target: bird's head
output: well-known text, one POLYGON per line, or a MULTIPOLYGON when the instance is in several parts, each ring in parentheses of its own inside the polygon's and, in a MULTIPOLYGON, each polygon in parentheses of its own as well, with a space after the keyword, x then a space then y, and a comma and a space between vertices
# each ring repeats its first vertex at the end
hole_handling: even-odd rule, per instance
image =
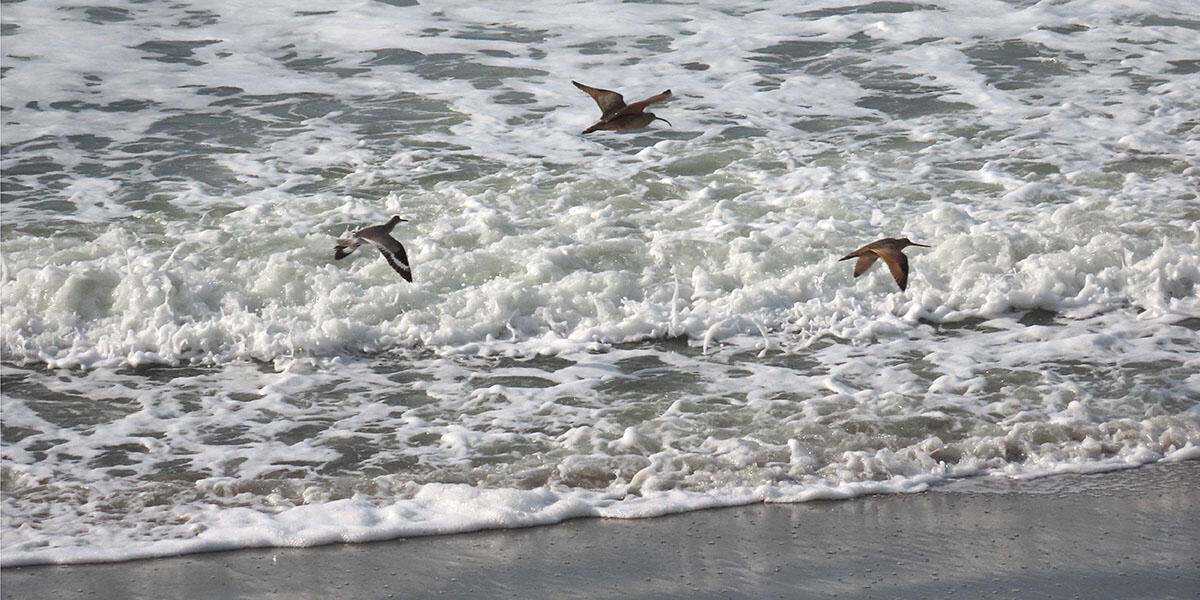
POLYGON ((400 222, 407 222, 408 220, 403 218, 398 215, 393 215, 388 222, 388 226, 393 226, 400 222))
POLYGON ((923 247, 930 247, 932 246, 917 243, 913 242, 907 238, 901 238, 899 241, 902 247, 914 246, 923 247))

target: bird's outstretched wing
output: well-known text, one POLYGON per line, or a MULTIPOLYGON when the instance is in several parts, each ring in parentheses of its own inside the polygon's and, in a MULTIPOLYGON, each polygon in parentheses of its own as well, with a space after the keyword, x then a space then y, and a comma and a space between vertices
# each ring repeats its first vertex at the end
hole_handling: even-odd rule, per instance
POLYGON ((844 256, 837 260, 842 261, 849 260, 849 259, 861 256, 871 245, 860 247, 860 248, 844 256))
POLYGON ((853 273, 854 277, 858 277, 871 267, 878 257, 874 252, 869 251, 860 255, 858 260, 855 264, 854 272, 853 273))
POLYGON ((895 250, 888 248, 873 249, 873 252, 883 259, 888 266, 895 280, 902 291, 906 289, 909 270, 907 258, 901 251, 895 250))
POLYGON ((665 100, 671 97, 671 90, 666 90, 663 92, 619 109, 619 114, 632 114, 642 112, 645 108, 651 104, 665 100))
POLYGON ((411 271, 405 251, 401 243, 389 236, 376 236, 367 240, 378 248, 389 265, 407 281, 411 283, 413 280, 411 271))
POLYGON ((571 81, 575 86, 586 93, 594 99, 602 112, 602 118, 611 116, 626 107, 622 95, 614 91, 587 86, 574 81, 571 81))

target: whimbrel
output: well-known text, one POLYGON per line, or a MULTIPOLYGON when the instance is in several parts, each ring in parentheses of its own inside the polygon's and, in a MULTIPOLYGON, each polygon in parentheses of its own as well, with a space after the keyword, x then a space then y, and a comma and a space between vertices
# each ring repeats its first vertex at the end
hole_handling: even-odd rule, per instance
POLYGON ((404 248, 398 241, 391 237, 390 233, 397 223, 408 220, 393 215, 390 220, 384 224, 367 227, 356 232, 347 238, 339 238, 335 245, 335 260, 342 259, 354 252, 364 241, 374 245, 381 253, 390 266, 408 282, 413 280, 407 257, 404 248))
POLYGON ((915 243, 906 238, 885 238, 866 245, 843 257, 839 261, 858 257, 854 270, 854 277, 858 277, 867 270, 878 258, 882 258, 887 265, 901 290, 906 290, 909 268, 907 258, 901 250, 909 246, 931 247, 926 245, 915 243))
POLYGON ((670 97, 672 93, 669 89, 659 94, 626 106, 621 94, 610 90, 595 88, 572 81, 575 86, 589 95, 595 100, 602 112, 600 120, 581 133, 585 134, 598 130, 627 130, 638 129, 646 126, 655 120, 662 120, 671 126, 670 122, 665 119, 643 111, 650 104, 664 100, 670 97))

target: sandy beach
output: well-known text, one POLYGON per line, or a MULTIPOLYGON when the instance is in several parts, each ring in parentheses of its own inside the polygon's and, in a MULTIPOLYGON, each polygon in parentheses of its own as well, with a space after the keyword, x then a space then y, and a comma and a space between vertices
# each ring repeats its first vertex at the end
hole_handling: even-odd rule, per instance
POLYGON ((701 511, 647 520, 582 519, 553 526, 303 549, 266 549, 204 554, 122 563, 4 569, 2 594, 4 599, 303 598, 950 598, 1195 598, 1200 589, 1200 461, 1189 461, 1093 475, 1063 475, 1027 481, 977 479, 954 482, 923 493, 786 505, 758 505, 701 511))

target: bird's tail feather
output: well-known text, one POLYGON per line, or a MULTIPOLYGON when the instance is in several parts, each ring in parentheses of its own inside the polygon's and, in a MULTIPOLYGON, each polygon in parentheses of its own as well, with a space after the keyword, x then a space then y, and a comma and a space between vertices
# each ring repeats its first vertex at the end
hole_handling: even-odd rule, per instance
POLYGON ((335 245, 335 252, 334 257, 336 261, 344 258, 352 253, 357 248, 357 244, 355 244, 350 240, 342 238, 344 239, 338 239, 335 245))

